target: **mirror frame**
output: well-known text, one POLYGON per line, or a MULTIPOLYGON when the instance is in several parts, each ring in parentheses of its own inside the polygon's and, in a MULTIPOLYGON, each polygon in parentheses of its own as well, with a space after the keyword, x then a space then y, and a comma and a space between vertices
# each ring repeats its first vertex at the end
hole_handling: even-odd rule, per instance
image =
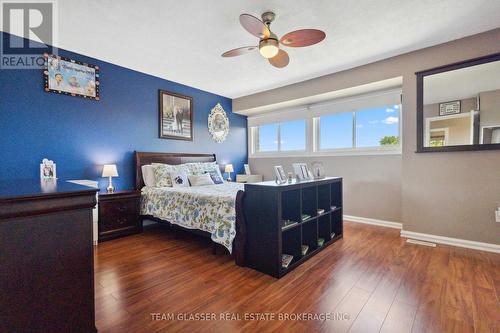
POLYGON ((499 53, 489 55, 464 61, 438 67, 422 71, 416 72, 417 94, 417 148, 416 153, 433 152, 471 151, 494 150, 500 149, 500 143, 492 144, 455 145, 454 146, 436 147, 424 147, 424 138, 423 127, 424 119, 423 105, 424 79, 426 76, 464 68, 500 60, 500 53, 499 53))

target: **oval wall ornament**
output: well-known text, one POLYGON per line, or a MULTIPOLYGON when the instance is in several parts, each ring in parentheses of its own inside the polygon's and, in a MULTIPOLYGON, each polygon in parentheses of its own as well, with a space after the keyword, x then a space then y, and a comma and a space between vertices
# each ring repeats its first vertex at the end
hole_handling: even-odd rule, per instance
POLYGON ((211 111, 208 117, 208 128, 211 135, 214 141, 218 143, 222 143, 226 138, 229 132, 229 120, 225 112, 219 102, 211 111))

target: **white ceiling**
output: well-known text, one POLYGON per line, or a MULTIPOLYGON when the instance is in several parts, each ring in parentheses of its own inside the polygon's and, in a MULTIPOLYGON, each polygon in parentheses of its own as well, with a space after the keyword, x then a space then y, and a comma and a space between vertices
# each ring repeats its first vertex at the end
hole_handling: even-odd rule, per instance
POLYGON ((479 65, 441 73, 424 77, 424 104, 433 104, 456 100, 476 97, 481 92, 491 91, 500 89, 500 61, 496 61, 479 65))
POLYGON ((216 0, 162 0, 59 0, 59 43, 60 47, 133 69, 232 98, 243 96, 316 77, 499 27, 500 0, 321 0, 309 1, 287 0, 216 0), (273 68, 257 52, 234 58, 222 58, 220 53, 236 47, 257 44, 257 40, 240 26, 238 18, 241 13, 249 13, 258 16, 269 9, 278 14, 271 30, 280 36, 290 31, 303 28, 317 28, 325 31, 328 37, 322 43, 306 48, 287 48, 291 59, 289 67, 281 69, 273 68))

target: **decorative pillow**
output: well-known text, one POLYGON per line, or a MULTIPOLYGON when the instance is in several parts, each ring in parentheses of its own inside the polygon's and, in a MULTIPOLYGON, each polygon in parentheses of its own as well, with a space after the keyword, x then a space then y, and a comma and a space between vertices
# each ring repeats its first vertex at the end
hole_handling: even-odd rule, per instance
POLYGON ((152 165, 144 165, 141 167, 143 179, 145 186, 149 186, 153 187, 156 185, 156 181, 154 171, 154 169, 152 165))
POLYGON ((185 164, 187 168, 188 168, 192 175, 196 175, 203 174, 204 172, 204 168, 203 163, 199 163, 198 162, 194 163, 187 163, 185 164))
POLYGON ((191 174, 195 175, 199 175, 203 174, 207 171, 213 170, 213 169, 217 167, 217 166, 216 162, 196 162, 192 163, 187 163, 185 164, 188 168, 191 174))
POLYGON ((180 164, 175 166, 177 171, 185 174, 186 175, 191 175, 193 174, 186 164, 180 164))
POLYGON ((175 165, 164 164, 158 163, 152 163, 154 170, 155 179, 156 183, 155 184, 156 187, 173 187, 171 178, 170 173, 174 172, 178 172, 183 173, 186 175, 192 174, 191 173, 185 164, 175 165))
POLYGON ((191 186, 199 186, 210 185, 214 185, 214 182, 209 174, 205 173, 207 174, 197 175, 192 175, 188 176, 188 179, 191 186))
POLYGON ((211 174, 212 178, 216 184, 224 183, 223 182, 223 177, 221 173, 219 165, 215 162, 211 162, 209 163, 203 163, 204 173, 208 173, 211 174))
POLYGON ((209 174, 214 184, 220 184, 224 183, 224 181, 221 174, 220 175, 220 171, 218 172, 215 170, 211 171, 207 171, 204 173, 209 174))
POLYGON ((171 172, 170 175, 171 180, 173 188, 178 187, 188 187, 190 186, 188 178, 188 176, 184 173, 177 171, 175 172, 171 172))
POLYGON ((153 166, 155 181, 155 186, 158 187, 172 187, 172 182, 170 177, 170 173, 176 171, 176 170, 175 166, 166 164, 159 164, 153 163, 152 166, 153 166))

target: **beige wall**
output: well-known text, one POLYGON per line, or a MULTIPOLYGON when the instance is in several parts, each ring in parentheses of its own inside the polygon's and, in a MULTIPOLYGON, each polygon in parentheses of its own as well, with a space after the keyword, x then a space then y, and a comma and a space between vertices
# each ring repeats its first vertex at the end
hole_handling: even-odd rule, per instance
MULTIPOLYGON (((244 97, 233 100, 233 111, 237 111, 346 88, 403 75, 403 149, 401 175, 401 221, 405 230, 491 243, 500 244, 500 223, 494 223, 494 208, 500 205, 500 151, 457 152, 449 153, 415 153, 416 145, 416 81, 414 72, 473 58, 500 52, 500 28, 491 31, 352 69, 257 94, 244 97)), ((353 195, 345 196, 346 207, 376 207, 377 203, 391 187, 382 183, 371 186, 374 191, 361 199, 353 195), (346 202, 351 201, 357 202, 351 205, 346 202)), ((373 156, 375 157, 341 158, 340 163, 347 169, 355 170, 359 164, 375 163, 373 159, 384 158, 386 156, 373 156)), ((370 211, 364 216, 391 220, 393 208, 383 212, 370 211)), ((356 174, 352 174, 348 177, 362 179, 367 176, 362 174, 372 170, 359 170, 356 174)), ((251 160, 254 165, 258 165, 255 160, 251 160)))
POLYGON ((343 177, 344 193, 344 214, 379 219, 396 222, 401 221, 401 155, 386 155, 384 156, 353 156, 310 158, 289 157, 285 158, 250 158, 249 162, 252 173, 261 174, 268 180, 274 180, 273 166, 282 165, 287 173, 292 171, 292 163, 300 162, 309 163, 316 161, 322 161, 324 165, 326 174, 343 177))
POLYGON ((500 90, 494 90, 492 91, 482 92, 478 95, 480 95, 480 118, 481 126, 493 125, 500 126, 500 90))

